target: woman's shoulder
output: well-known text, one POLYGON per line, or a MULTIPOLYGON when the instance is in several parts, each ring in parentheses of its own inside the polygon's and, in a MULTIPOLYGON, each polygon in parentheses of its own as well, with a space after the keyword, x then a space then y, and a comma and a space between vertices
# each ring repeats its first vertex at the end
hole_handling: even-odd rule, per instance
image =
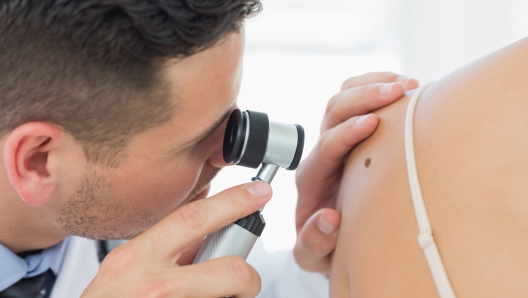
POLYGON ((331 297, 428 297, 435 294, 434 285, 424 277, 428 272, 427 264, 416 243, 417 230, 407 182, 404 143, 404 129, 405 115, 411 94, 407 94, 404 98, 375 112, 380 119, 379 126, 373 135, 354 148, 347 159, 337 202, 337 208, 342 214, 342 222, 337 244, 333 257, 331 280, 331 297))
MULTIPOLYGON (((528 86, 528 39, 524 39, 481 59, 437 81, 425 91, 418 102, 414 124, 415 149, 419 180, 434 234, 448 274, 456 293, 461 296, 500 296, 505 293, 513 295, 528 292, 521 280, 528 278, 528 209, 528 86)), ((436 290, 424 256, 417 243, 418 230, 408 184, 404 145, 404 120, 409 98, 407 97, 377 112, 381 120, 379 128, 371 138, 360 145, 351 153, 346 166, 338 204, 343 214, 343 222, 334 259, 334 276, 347 276, 354 293, 386 296, 433 295, 436 290)), ((344 292, 343 286, 333 281, 336 291, 344 292)))
POLYGON ((528 182, 528 39, 524 39, 479 60, 449 75, 432 85, 423 95, 417 107, 414 128, 416 157, 420 182, 433 229, 442 241, 439 248, 455 292, 461 296, 503 296, 528 295, 528 287, 522 280, 528 279, 528 182))

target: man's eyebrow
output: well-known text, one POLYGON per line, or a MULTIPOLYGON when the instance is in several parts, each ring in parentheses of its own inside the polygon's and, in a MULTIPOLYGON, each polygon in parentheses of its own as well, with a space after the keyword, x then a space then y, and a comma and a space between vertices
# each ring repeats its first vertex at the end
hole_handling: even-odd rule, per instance
POLYGON ((190 141, 185 143, 182 147, 185 148, 195 143, 199 142, 211 134, 220 127, 225 120, 226 119, 230 116, 232 112, 235 108, 235 104, 233 104, 211 127, 203 133, 197 137, 190 141))

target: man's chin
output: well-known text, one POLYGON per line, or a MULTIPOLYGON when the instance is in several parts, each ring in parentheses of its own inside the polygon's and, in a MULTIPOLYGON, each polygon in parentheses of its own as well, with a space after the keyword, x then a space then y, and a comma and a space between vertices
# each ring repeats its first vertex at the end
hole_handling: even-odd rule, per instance
POLYGON ((89 206, 72 206, 78 208, 72 208, 65 210, 70 212, 63 212, 64 216, 62 223, 65 223, 64 228, 67 234, 98 240, 129 240, 141 234, 149 229, 170 214, 187 203, 203 199, 208 196, 211 186, 211 180, 216 176, 220 169, 215 169, 203 180, 197 184, 189 196, 177 204, 173 210, 166 209, 160 212, 156 212, 148 214, 145 209, 135 211, 139 213, 123 218, 116 217, 110 218, 101 218, 101 214, 92 218, 98 218, 97 223, 93 222, 81 225, 73 224, 78 222, 71 217, 71 214, 78 214, 80 209, 84 210, 97 209, 89 206), (130 221, 131 216, 136 220, 130 221), (130 220, 125 220, 127 218, 130 220))
MULTIPOLYGON (((179 208, 188 203, 196 201, 203 199, 207 197, 210 191, 211 187, 211 181, 217 174, 219 171, 218 169, 210 174, 207 178, 200 186, 196 187, 191 194, 184 200, 183 204, 179 205, 176 209, 170 211, 166 216, 167 216, 179 208)), ((128 234, 126 238, 116 239, 107 239, 110 240, 120 240, 124 239, 129 240, 141 234, 146 231, 155 224, 163 219, 162 217, 157 221, 151 221, 149 227, 144 228, 140 231, 135 231, 134 233, 128 234)))
POLYGON ((188 201, 191 202, 199 200, 206 198, 209 193, 211 186, 209 183, 205 188, 204 188, 197 194, 192 198, 188 201))
POLYGON ((190 194, 185 201, 185 204, 202 199, 206 198, 209 193, 211 186, 211 182, 221 169, 216 169, 211 172, 203 182, 199 183, 190 194))
POLYGON ((150 220, 148 226, 143 228, 139 230, 131 231, 131 233, 124 235, 118 238, 104 239, 107 240, 129 240, 141 234, 149 229, 158 222, 179 208, 181 208, 184 204, 199 200, 206 198, 209 193, 211 187, 209 179, 208 183, 200 189, 194 192, 195 194, 190 196, 185 200, 183 205, 181 205, 175 209, 170 211, 167 215, 157 220, 150 220))

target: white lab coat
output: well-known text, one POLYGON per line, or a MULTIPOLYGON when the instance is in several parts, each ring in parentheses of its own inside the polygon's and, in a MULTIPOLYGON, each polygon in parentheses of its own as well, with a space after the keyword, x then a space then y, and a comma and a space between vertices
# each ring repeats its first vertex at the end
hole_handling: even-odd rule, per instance
MULTIPOLYGON (((321 275, 302 271, 295 262, 291 251, 269 253, 264 250, 261 242, 257 242, 247 261, 254 266, 261 275, 262 283, 262 290, 257 298, 323 298, 328 297, 328 283, 327 278, 321 275)), ((85 289, 96 275, 99 268, 99 263, 95 241, 78 237, 71 237, 66 252, 60 272, 57 278, 50 298, 75 298, 80 297, 85 289)))
POLYGON ((320 274, 306 272, 299 267, 294 258, 292 251, 283 251, 270 253, 265 250, 260 239, 255 245, 247 260, 260 274, 262 283, 262 289, 257 298, 327 298, 329 295, 329 283, 327 277, 320 274))
POLYGON ((78 237, 70 237, 68 245, 61 268, 60 272, 56 279, 50 298, 75 298, 80 297, 85 289, 97 274, 100 265, 97 254, 96 241, 78 237))

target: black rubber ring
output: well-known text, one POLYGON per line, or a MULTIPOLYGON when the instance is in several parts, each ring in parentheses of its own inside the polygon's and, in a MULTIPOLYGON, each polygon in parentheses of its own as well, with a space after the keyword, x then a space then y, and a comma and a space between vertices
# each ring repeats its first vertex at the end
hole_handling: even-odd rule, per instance
POLYGON ((242 151, 245 137, 246 126, 242 112, 238 109, 235 109, 231 114, 228 121, 225 132, 224 136, 223 147, 223 158, 226 163, 231 164, 238 160, 242 151))
POLYGON ((289 170, 295 170, 298 166, 300 162, 302 155, 304 147, 305 134, 304 131, 303 127, 301 125, 295 124, 296 127, 298 132, 298 141, 296 150, 292 164, 286 169, 289 170))
POLYGON ((266 223, 263 217, 260 212, 261 211, 256 211, 256 212, 234 222, 236 224, 248 231, 252 233, 258 237, 260 237, 265 227, 266 223))

